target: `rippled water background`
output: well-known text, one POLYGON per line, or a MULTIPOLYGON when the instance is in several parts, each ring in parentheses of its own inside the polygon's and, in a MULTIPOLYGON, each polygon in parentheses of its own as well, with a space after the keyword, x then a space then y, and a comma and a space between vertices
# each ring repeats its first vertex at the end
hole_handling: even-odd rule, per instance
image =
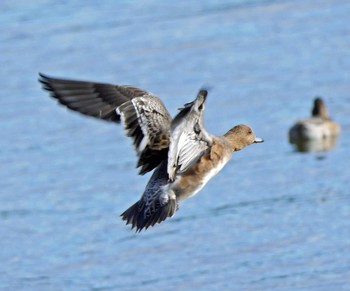
POLYGON ((350 282, 350 29, 349 22, 350 2, 313 0, 293 1, 245 0, 221 1, 81 1, 40 1, 2 0, 0 4, 0 200, 0 290, 223 290, 350 290, 350 282), (41 90, 36 78, 39 71, 59 77, 133 85, 149 90, 162 98, 172 114, 184 103, 192 100, 201 86, 210 86, 210 91, 205 116, 206 127, 212 134, 222 134, 236 123, 249 123, 265 141, 236 153, 230 163, 197 196, 182 203, 175 217, 143 233, 135 234, 117 216, 140 197, 149 176, 139 177, 135 168, 135 154, 121 127, 67 111, 41 90), (335 149, 324 153, 296 153, 287 140, 287 131, 296 119, 309 115, 313 98, 316 94, 323 96, 333 118, 341 124, 342 132, 335 149))

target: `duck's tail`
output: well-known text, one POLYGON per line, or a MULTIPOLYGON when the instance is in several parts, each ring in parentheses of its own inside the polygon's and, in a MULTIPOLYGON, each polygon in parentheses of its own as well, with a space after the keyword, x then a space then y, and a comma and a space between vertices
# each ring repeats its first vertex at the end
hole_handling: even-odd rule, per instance
POLYGON ((126 210, 120 215, 123 220, 126 221, 126 224, 132 224, 132 229, 136 227, 136 232, 140 232, 142 229, 146 229, 151 226, 153 226, 157 223, 161 223, 163 221, 168 217, 172 217, 178 208, 178 205, 175 199, 169 199, 163 206, 159 201, 150 206, 146 205, 142 198, 126 210))

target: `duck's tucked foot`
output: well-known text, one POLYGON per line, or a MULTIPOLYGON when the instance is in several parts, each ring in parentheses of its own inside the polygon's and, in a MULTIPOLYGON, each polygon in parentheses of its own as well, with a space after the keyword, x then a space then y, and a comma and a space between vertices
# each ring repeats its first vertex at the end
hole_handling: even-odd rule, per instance
POLYGON ((136 227, 136 232, 140 232, 142 229, 146 229, 151 226, 153 226, 157 223, 161 223, 163 221, 168 217, 172 217, 177 210, 178 209, 178 205, 175 199, 168 199, 165 204, 161 204, 159 200, 151 205, 146 205, 144 201, 141 199, 130 207, 125 211, 121 215, 122 219, 128 224, 132 224, 132 229, 136 227))

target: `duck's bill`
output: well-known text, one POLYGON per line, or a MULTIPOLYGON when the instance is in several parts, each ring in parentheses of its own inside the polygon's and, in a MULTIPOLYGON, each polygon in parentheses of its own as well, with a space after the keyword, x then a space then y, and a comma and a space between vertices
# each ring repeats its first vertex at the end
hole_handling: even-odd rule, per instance
POLYGON ((262 139, 262 138, 256 137, 254 141, 254 143, 261 143, 265 141, 262 139))

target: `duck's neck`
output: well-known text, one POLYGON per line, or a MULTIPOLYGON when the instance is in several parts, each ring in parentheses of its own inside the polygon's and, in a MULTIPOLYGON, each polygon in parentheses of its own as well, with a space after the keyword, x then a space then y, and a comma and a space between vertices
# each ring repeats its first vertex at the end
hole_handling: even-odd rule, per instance
POLYGON ((322 99, 318 98, 314 101, 314 106, 312 112, 312 116, 314 117, 318 117, 324 119, 324 120, 329 119, 328 111, 322 99))
POLYGON ((235 138, 233 134, 229 131, 223 136, 225 138, 229 145, 232 151, 232 152, 237 151, 238 151, 244 148, 245 146, 241 144, 237 138, 235 138))

